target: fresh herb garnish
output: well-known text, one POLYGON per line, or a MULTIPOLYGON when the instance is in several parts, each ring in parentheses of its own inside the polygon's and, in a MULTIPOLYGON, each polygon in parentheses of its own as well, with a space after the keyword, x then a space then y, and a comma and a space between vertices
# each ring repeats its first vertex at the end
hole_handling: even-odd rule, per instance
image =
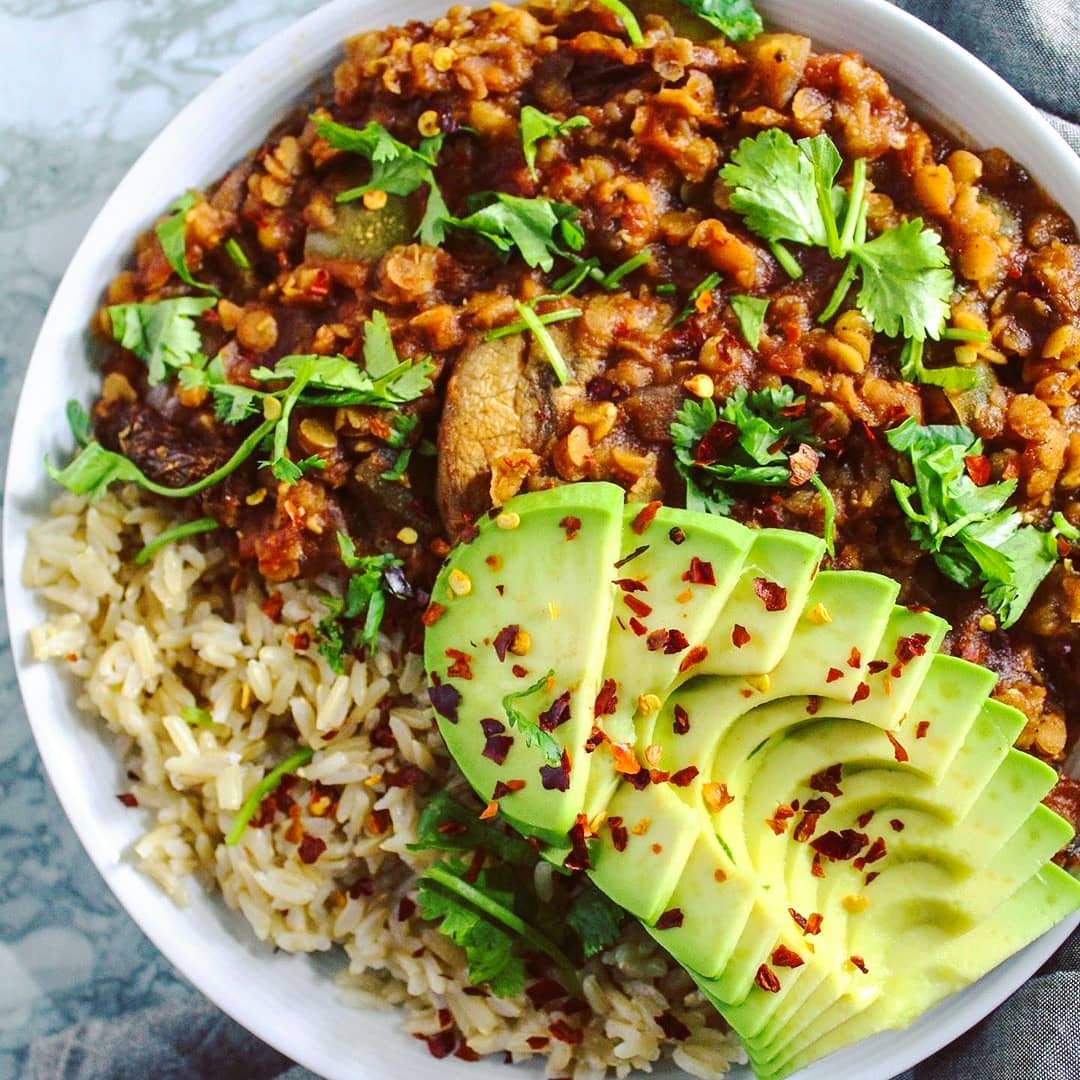
POLYGON ((253 268, 250 260, 240 243, 234 237, 230 237, 225 243, 225 249, 227 254, 236 267, 242 271, 249 271, 253 268))
POLYGON ((567 255, 566 249, 576 251, 583 247, 585 236, 577 222, 578 211, 576 207, 545 198, 526 198, 498 192, 487 192, 471 196, 469 202, 472 213, 463 218, 447 217, 446 222, 458 230, 474 233, 504 254, 517 250, 528 266, 548 271, 552 270, 555 255, 567 255))
POLYGON ((472 851, 481 848, 491 853, 504 862, 532 866, 537 862, 536 850, 524 838, 493 820, 480 820, 475 811, 465 806, 444 791, 436 791, 420 811, 416 827, 417 840, 407 846, 412 851, 472 851))
POLYGON ((532 684, 522 690, 510 693, 502 697, 502 705, 510 727, 515 727, 521 732, 526 746, 538 748, 549 765, 556 765, 560 763, 562 755, 562 747, 552 735, 541 728, 538 723, 527 719, 514 703, 544 690, 550 680, 554 678, 554 670, 549 670, 532 684))
POLYGON ((424 214, 416 234, 423 243, 436 246, 442 243, 449 214, 434 173, 443 140, 443 134, 423 138, 416 150, 392 136, 382 124, 372 121, 359 130, 324 117, 311 116, 317 132, 333 148, 365 156, 373 167, 369 182, 341 192, 337 197, 338 202, 352 201, 371 191, 382 191, 390 195, 408 196, 427 183, 429 190, 424 214))
POLYGON ((972 464, 982 461, 983 446, 974 433, 964 426, 922 426, 911 418, 885 434, 891 447, 909 459, 914 476, 914 486, 893 480, 893 491, 907 519, 911 537, 932 556, 941 573, 965 588, 982 587, 982 596, 1003 627, 1011 626, 1019 619, 1042 581, 1059 558, 1057 536, 1069 537, 1070 524, 1063 518, 1054 520, 1053 528, 1045 531, 1023 523, 1020 513, 1006 505, 1018 486, 1014 479, 979 485, 970 476, 972 464))
POLYGON ((229 847, 238 844, 250 821, 258 809, 264 798, 277 788, 285 776, 310 762, 315 754, 308 746, 295 752, 280 763, 255 786, 244 801, 237 813, 225 841, 229 847))
POLYGON ((825 514, 825 539, 831 551, 834 539, 835 505, 816 472, 818 455, 809 444, 813 441, 809 424, 804 417, 805 399, 797 396, 789 385, 776 389, 768 388, 751 392, 740 386, 718 411, 714 400, 686 400, 670 427, 677 469, 687 484, 687 509, 723 515, 730 513, 734 503, 728 484, 753 484, 772 487, 813 482, 823 498, 825 514))
MULTIPOLYGON (((484 336, 484 341, 492 341, 520 334, 532 328, 523 318, 487 331, 484 336)), ((581 317, 583 313, 581 309, 573 308, 564 308, 541 314, 535 313, 538 321, 545 327, 559 322, 567 321, 581 317)))
POLYGON ((411 595, 411 590, 400 571, 403 562, 390 553, 362 556, 357 555, 354 541, 345 533, 337 532, 337 541, 342 562, 351 573, 343 597, 327 595, 321 599, 329 614, 318 625, 319 649, 333 670, 339 674, 344 670, 343 657, 347 647, 354 647, 347 642, 350 634, 346 624, 364 614, 364 623, 355 636, 358 643, 374 648, 385 612, 388 591, 402 597, 411 595))
POLYGON ((194 706, 183 706, 180 710, 181 719, 190 726, 203 728, 216 731, 227 730, 225 726, 214 721, 212 715, 208 710, 194 706))
POLYGON ((605 273, 599 260, 595 257, 584 259, 572 254, 566 254, 576 265, 553 282, 551 288, 555 297, 573 293, 586 279, 590 279, 606 290, 611 291, 617 288, 626 276, 650 262, 653 257, 648 249, 644 249, 626 260, 610 271, 605 273))
POLYGON ((170 370, 177 371, 190 366, 201 367, 206 362, 201 350, 202 342, 194 320, 216 305, 217 301, 214 297, 180 297, 151 303, 131 303, 111 306, 107 309, 114 339, 146 363, 149 383, 153 386, 164 381, 170 370))
MULTIPOLYGON (((559 351, 545 324, 533 309, 519 302, 515 302, 515 307, 522 321, 532 333, 550 363, 560 385, 565 385, 570 379, 572 374, 566 360, 559 351)), ((573 317, 568 314, 563 318, 573 317)), ((582 314, 578 310, 577 315, 582 314)))
POLYGON ((190 286, 219 296, 218 290, 212 285, 197 281, 193 276, 186 262, 186 214, 200 201, 196 192, 189 192, 176 200, 170 208, 170 215, 155 228, 155 232, 168 262, 181 280, 190 286))
POLYGON ((566 917, 566 922, 580 938, 584 955, 587 959, 614 945, 620 935, 622 922, 626 919, 626 912, 588 881, 570 903, 566 917))
POLYGON ((758 349, 767 311, 770 301, 766 298, 760 298, 743 295, 732 295, 728 299, 739 324, 741 332, 747 344, 756 352, 758 349))
POLYGON ((164 530, 145 545, 136 555, 134 561, 136 565, 144 565, 163 547, 189 537, 216 530, 220 525, 214 518, 206 517, 196 520, 182 523, 164 530))
POLYGON ((79 447, 85 448, 94 437, 89 414, 85 408, 76 399, 69 399, 65 408, 67 420, 74 439, 79 447))
POLYGON ((623 25, 631 44, 636 47, 644 45, 644 38, 636 17, 631 9, 621 0, 599 0, 600 4, 619 18, 623 25))
POLYGON ((710 274, 695 286, 691 291, 684 306, 672 322, 672 326, 680 325, 692 316, 697 309, 697 302, 704 295, 709 293, 721 283, 721 275, 715 272, 710 274))
POLYGON ((923 361, 925 342, 922 338, 909 338, 903 345, 899 360, 899 368, 902 378, 910 382, 938 386, 946 390, 964 390, 973 388, 978 381, 978 373, 973 369, 955 365, 933 369, 927 368, 923 361))
POLYGON ((681 3, 699 17, 720 31, 730 40, 736 42, 748 41, 762 32, 763 22, 750 0, 681 0, 681 3))
POLYGON ((520 131, 524 158, 533 179, 537 178, 535 163, 538 143, 544 139, 560 137, 574 130, 591 126, 591 121, 583 115, 576 115, 564 120, 560 120, 530 105, 526 105, 520 111, 520 131))
POLYGON ((399 452, 391 468, 381 473, 380 478, 389 482, 400 482, 406 474, 413 452, 412 448, 405 448, 399 452))

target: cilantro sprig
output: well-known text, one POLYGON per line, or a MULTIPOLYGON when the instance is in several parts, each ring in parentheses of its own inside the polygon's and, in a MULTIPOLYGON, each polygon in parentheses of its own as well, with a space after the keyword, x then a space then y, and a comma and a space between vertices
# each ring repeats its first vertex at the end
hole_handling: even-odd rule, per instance
POLYGON ((194 278, 186 261, 186 219, 188 212, 199 202, 199 195, 195 192, 189 192, 176 200, 170 207, 170 216, 156 226, 155 232, 167 260, 180 279, 191 287, 216 295, 220 293, 213 285, 198 281, 194 278))
POLYGON ((110 306, 107 310, 114 339, 146 363, 150 385, 162 383, 169 375, 189 366, 201 366, 207 361, 202 352, 202 340, 194 320, 218 304, 215 297, 180 297, 147 303, 130 303, 110 306))
POLYGON ((530 175, 534 180, 538 177, 535 164, 538 145, 542 140, 561 137, 575 130, 591 126, 591 121, 583 115, 577 115, 561 120, 530 105, 521 108, 519 122, 523 153, 530 175))
POLYGON ((763 21, 750 0, 681 0, 682 4, 699 17, 717 29, 730 40, 739 43, 751 40, 763 31, 763 21))
POLYGON ((1001 627, 1010 627, 1021 617, 1037 589, 1059 559, 1058 536, 1074 541, 1080 534, 1059 514, 1049 531, 1024 524, 1021 514, 1008 504, 1018 484, 1012 479, 978 485, 970 474, 972 462, 982 457, 983 445, 970 429, 962 426, 922 426, 911 418, 885 434, 890 446, 910 461, 914 484, 892 481, 893 492, 907 519, 910 536, 932 556, 940 572, 966 589, 980 587, 988 609, 998 616, 1001 627))
POLYGON ((721 515, 729 514, 735 502, 728 485, 797 486, 809 482, 817 489, 823 501, 825 514, 825 537, 831 555, 834 541, 835 503, 827 487, 817 474, 818 455, 811 445, 813 438, 808 421, 804 418, 805 398, 796 396, 791 386, 749 392, 741 386, 725 401, 719 412, 713 399, 685 401, 670 427, 677 467, 687 486, 686 508, 721 515))
POLYGON ((423 243, 436 246, 443 242, 449 212, 435 176, 435 169, 444 139, 443 134, 423 138, 416 150, 395 138, 381 123, 371 121, 359 130, 322 116, 313 115, 311 119, 319 135, 333 148, 361 155, 371 163, 372 171, 369 181, 342 192, 336 197, 338 202, 353 201, 372 191, 382 191, 390 195, 409 196, 426 183, 428 192, 424 213, 416 233, 423 243))
POLYGON ((561 761, 562 747, 552 735, 541 728, 537 722, 530 720, 517 708, 515 703, 543 691, 555 674, 553 669, 547 672, 526 688, 506 695, 502 698, 502 705, 509 726, 516 728, 521 732, 527 747, 539 749, 549 765, 557 765, 561 761))

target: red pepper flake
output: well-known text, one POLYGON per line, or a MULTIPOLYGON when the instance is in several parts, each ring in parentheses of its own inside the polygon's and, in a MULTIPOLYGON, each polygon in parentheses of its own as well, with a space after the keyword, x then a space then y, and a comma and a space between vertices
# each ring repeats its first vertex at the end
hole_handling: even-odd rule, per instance
POLYGON ((895 651, 895 655, 902 665, 905 665, 915 658, 925 654, 930 637, 927 633, 917 633, 907 636, 903 636, 898 639, 895 651))
POLYGON ((786 588, 763 577, 754 578, 753 586, 755 593, 763 603, 767 611, 772 612, 785 610, 787 606, 787 592, 786 588))
POLYGON ((592 753, 607 739, 607 735, 601 728, 594 726, 591 731, 589 736, 584 745, 584 749, 586 753, 592 753))
POLYGON ((502 766, 513 744, 513 737, 505 733, 506 729, 502 722, 494 718, 486 718, 481 720, 481 728, 485 736, 485 745, 481 755, 498 765, 502 766))
POLYGON ((627 607, 637 616, 641 618, 645 618, 651 614, 653 610, 651 606, 632 594, 623 594, 623 600, 627 607))
POLYGON ((644 790, 652 781, 652 771, 642 766, 636 773, 628 774, 626 778, 628 783, 638 791, 644 790))
POLYGON ((897 762, 903 763, 909 761, 909 755, 906 750, 890 732, 885 733, 893 748, 894 756, 897 762))
POLYGON ((751 635, 745 627, 736 623, 733 627, 731 637, 733 646, 738 649, 742 648, 751 641, 751 635))
POLYGON ((462 527, 459 534, 459 542, 465 544, 470 544, 479 536, 479 528, 475 523, 469 522, 462 527))
POLYGON ((655 1017, 655 1021, 667 1038, 679 1041, 687 1039, 691 1034, 690 1029, 680 1020, 669 1011, 665 1012, 655 1017))
POLYGON ((534 1007, 538 1009, 542 1009, 561 999, 567 997, 567 992, 563 986, 555 980, 550 978, 544 978, 526 988, 525 993, 534 1007))
MULTIPOLYGON (((405 922, 415 914, 417 905, 409 896, 402 896, 399 900, 397 915, 398 922, 405 922)), ((443 1023, 449 1023, 449 1019, 443 1023)))
POLYGON ((808 697, 806 708, 805 710, 808 715, 812 716, 817 714, 821 705, 821 698, 815 695, 812 695, 808 697))
POLYGON ((776 835, 782 835, 786 832, 787 828, 786 822, 775 818, 766 819, 766 823, 774 833, 776 835))
POLYGON ((512 779, 508 781, 497 780, 493 789, 491 799, 494 801, 498 801, 510 794, 514 793, 521 790, 525 787, 525 781, 518 779, 512 779))
POLYGON ((511 669, 513 675, 517 678, 524 678, 528 673, 528 669, 519 664, 514 664, 511 669))
POLYGON ((885 660, 872 660, 867 666, 868 673, 871 675, 876 675, 886 670, 889 666, 889 662, 885 660))
POLYGON ((646 643, 649 651, 657 651, 662 650, 665 655, 673 655, 683 651, 689 647, 689 643, 682 631, 675 629, 657 629, 648 634, 646 643))
POLYGON ((554 1021, 549 1027, 549 1032, 551 1036, 568 1045, 576 1045, 580 1043, 582 1039, 582 1033, 579 1029, 573 1028, 566 1023, 566 1021, 560 1018, 554 1021))
POLYGON ((803 965, 805 962, 799 954, 785 945, 781 944, 776 947, 772 953, 770 959, 774 966, 784 968, 797 968, 803 965))
POLYGON ((321 855, 326 849, 327 845, 321 838, 310 836, 305 834, 299 844, 298 853, 302 862, 307 865, 313 864, 321 855))
POLYGON ((868 969, 863 958, 857 955, 853 955, 849 957, 849 962, 864 974, 868 974, 868 969))
POLYGON ((617 695, 617 681, 613 678, 608 678, 604 682, 596 698, 594 706, 594 716, 598 718, 607 715, 612 715, 616 712, 618 700, 617 695))
POLYGON ((444 654, 454 662, 447 670, 448 677, 472 680, 471 661, 471 654, 457 649, 448 648, 444 654))
POLYGON ((839 832, 832 830, 812 840, 810 846, 819 854, 833 861, 845 861, 853 859, 864 848, 870 843, 867 834, 850 829, 845 829, 839 832))
POLYGON ((375 883, 373 879, 369 877, 363 877, 352 883, 347 890, 349 897, 353 899, 357 899, 374 895, 375 889, 375 883))
POLYGON ((262 612, 275 623, 280 621, 281 616, 284 604, 284 599, 283 594, 279 591, 275 591, 262 602, 261 609, 262 612))
POLYGON ((852 698, 851 703, 856 704, 864 700, 870 696, 870 687, 865 681, 858 684, 852 698))
POLYGON ((689 765, 673 773, 670 778, 670 783, 674 786, 682 788, 688 786, 699 775, 699 771, 697 767, 693 765, 689 765))
POLYGON ((568 790, 570 785, 570 771, 571 765, 568 752, 564 747, 559 765, 545 765, 540 767, 539 772, 544 789, 564 792, 568 790))
POLYGON ((713 782, 703 785, 702 792, 703 800, 710 811, 714 813, 718 812, 734 801, 734 796, 730 794, 725 783, 713 782))
POLYGON ((668 537, 671 542, 677 546, 678 546, 684 543, 686 539, 686 535, 683 529, 675 525, 669 532, 668 537))
POLYGON ((805 930, 805 935, 814 936, 820 934, 823 918, 822 914, 815 912, 810 914, 807 918, 805 930))
POLYGON ((625 593, 632 593, 648 591, 648 587, 644 582, 637 579, 629 578, 614 579, 613 583, 625 593))
POLYGON ((862 664, 861 652, 857 647, 853 646, 849 655, 847 662, 848 666, 856 670, 860 668, 862 664))
POLYGON ((692 584, 716 586, 716 579, 712 564, 702 560, 696 556, 692 556, 688 570, 682 574, 682 580, 692 584))
POLYGON ((792 485, 798 487, 809 481, 817 472, 820 458, 817 452, 807 444, 802 443, 789 458, 789 464, 792 485))
POLYGON ((549 708, 540 713, 537 718, 537 723, 542 730, 550 733, 570 719, 570 691, 566 690, 552 702, 549 708))
POLYGON ((661 844, 657 843, 653 843, 651 846, 652 853, 657 855, 661 853, 663 849, 661 844))
POLYGON ((793 833, 793 837, 796 842, 803 843, 807 842, 813 835, 816 830, 820 815, 812 812, 806 812, 800 820, 793 833))
POLYGON ((679 665, 679 673, 684 673, 692 667, 704 661, 708 654, 707 648, 703 645, 696 645, 690 649, 679 665))
POLYGON ((916 729, 916 739, 924 739, 928 733, 930 726, 930 722, 925 720, 918 723, 916 729))
POLYGON ((494 639, 492 645, 499 661, 504 662, 507 654, 518 635, 521 627, 517 624, 510 624, 500 630, 494 639))
POLYGON ((493 818, 498 814, 499 808, 499 803, 491 799, 478 816, 478 820, 489 820, 493 818))
POLYGON ((633 775, 639 772, 641 766, 631 745, 613 742, 610 743, 616 771, 626 775, 633 775))
POLYGON ((673 733, 677 735, 682 735, 688 733, 690 728, 690 723, 687 710, 681 704, 675 704, 673 712, 673 733))
POLYGON ((545 1036, 531 1036, 526 1039, 528 1046, 535 1051, 541 1051, 549 1045, 550 1041, 549 1037, 545 1036))
POLYGON ((485 563, 493 572, 497 572, 502 568, 503 562, 501 556, 494 554, 490 554, 484 559, 485 563))
POLYGON ((454 1056, 462 1060, 469 1062, 475 1062, 480 1060, 480 1056, 478 1052, 469 1047, 467 1043, 462 1042, 454 1052, 454 1056))
POLYGON ((815 774, 810 778, 809 786, 812 790, 819 791, 838 797, 842 795, 839 785, 842 779, 842 764, 837 763, 820 772, 815 774))
POLYGON ((661 500, 653 500, 645 505, 635 517, 631 525, 633 532, 638 535, 642 535, 656 516, 662 505, 661 500))
POLYGON ((139 805, 136 796, 131 793, 122 793, 115 796, 126 808, 133 808, 139 805))
POLYGON ((824 867, 819 854, 815 853, 811 865, 811 873, 814 877, 821 878, 825 877, 824 867))
POLYGON ((633 550, 626 556, 614 563, 615 569, 620 569, 647 551, 650 545, 641 545, 633 550))
POLYGON ((879 876, 879 872, 873 871, 866 875, 864 881, 864 885, 868 886, 870 884, 879 876))
POLYGON ((865 828, 873 818, 875 813, 872 809, 866 811, 859 816, 857 820, 857 824, 860 829, 865 828))
POLYGON ((788 908, 788 912, 799 928, 805 932, 809 921, 794 908, 788 908))
POLYGON ((819 796, 808 800, 802 808, 806 812, 810 813, 823 814, 829 810, 830 804, 828 800, 819 796))
POLYGON ((725 420, 717 420, 704 435, 700 441, 695 451, 695 465, 710 465, 724 457, 737 440, 739 433, 737 426, 725 420))
POLYGON ((668 782, 670 778, 670 773, 653 768, 648 770, 649 781, 654 784, 662 784, 668 782))
POLYGON ((644 636, 647 632, 647 627, 636 618, 632 617, 629 621, 629 625, 634 634, 639 637, 644 636))
POLYGON ((431 1055, 438 1060, 448 1057, 454 1050, 457 1042, 457 1035, 452 1027, 427 1037, 417 1035, 416 1037, 424 1040, 431 1055))
POLYGON ((429 700, 436 713, 451 723, 458 723, 458 708, 462 699, 461 693, 453 686, 449 684, 437 684, 429 687, 429 700))
POLYGON ((970 455, 964 457, 965 467, 968 475, 976 486, 982 487, 988 483, 991 478, 992 472, 990 460, 984 455, 970 455))
POLYGON ((781 985, 779 980, 775 973, 766 965, 762 963, 757 972, 754 981, 758 987, 767 992, 773 993, 777 993, 781 990, 781 985))
POLYGON ((505 589, 505 585, 500 583, 495 586, 497 592, 500 597, 504 595, 505 589))
POLYGON ((564 530, 568 541, 576 538, 582 526, 581 519, 575 516, 568 515, 559 522, 560 527, 564 530))
POLYGON ((878 837, 874 841, 864 857, 865 864, 871 864, 879 860, 885 856, 887 852, 886 843, 883 837, 878 837))
POLYGON ((679 908, 672 908, 662 913, 657 920, 655 926, 659 930, 664 930, 678 928, 682 926, 684 921, 684 912, 679 908))
POLYGON ((629 832, 624 823, 624 819, 619 816, 612 816, 607 819, 607 823, 611 836, 612 843, 614 848, 617 852, 624 852, 628 843, 629 832))
POLYGON ((826 676, 826 683, 830 684, 842 678, 844 674, 842 670, 835 667, 830 667, 826 676))
POLYGON ((305 631, 300 631, 295 634, 293 640, 293 650, 302 652, 307 650, 310 646, 311 642, 311 638, 309 633, 305 631))

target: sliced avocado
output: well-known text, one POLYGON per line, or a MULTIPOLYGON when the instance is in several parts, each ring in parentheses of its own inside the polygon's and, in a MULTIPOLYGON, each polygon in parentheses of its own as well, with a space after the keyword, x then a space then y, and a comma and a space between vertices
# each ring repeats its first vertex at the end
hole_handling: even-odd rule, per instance
POLYGON ((434 618, 425 635, 425 660, 440 731, 472 786, 484 800, 497 799, 503 812, 526 831, 561 842, 583 808, 590 758, 582 749, 592 727, 613 603, 610 568, 617 557, 624 494, 616 485, 590 484, 533 493, 516 498, 508 514, 481 519, 475 539, 456 548, 439 576, 432 593, 434 618), (547 735, 569 759, 568 787, 558 755, 546 757, 534 740, 547 735), (512 725, 506 703, 521 714, 528 729, 512 725), (499 785, 517 787, 521 789, 500 793, 499 785))

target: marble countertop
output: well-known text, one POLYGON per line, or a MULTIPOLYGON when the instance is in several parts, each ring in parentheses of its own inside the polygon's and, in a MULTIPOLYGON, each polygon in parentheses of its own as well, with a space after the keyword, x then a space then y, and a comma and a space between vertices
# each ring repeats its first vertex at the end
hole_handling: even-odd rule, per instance
MULTIPOLYGON (((87 226, 127 168, 172 116, 215 76, 291 20, 317 6, 318 0, 0 0, 0 245, 0 460, 6 461, 11 423, 27 360, 54 289, 87 226)), ((77 842, 43 772, 18 695, 6 628, 0 628, 0 1080, 19 1076, 24 1047, 34 1037, 91 1017, 106 1018, 142 1006, 177 1001, 197 993, 172 970, 115 901, 77 842)))

